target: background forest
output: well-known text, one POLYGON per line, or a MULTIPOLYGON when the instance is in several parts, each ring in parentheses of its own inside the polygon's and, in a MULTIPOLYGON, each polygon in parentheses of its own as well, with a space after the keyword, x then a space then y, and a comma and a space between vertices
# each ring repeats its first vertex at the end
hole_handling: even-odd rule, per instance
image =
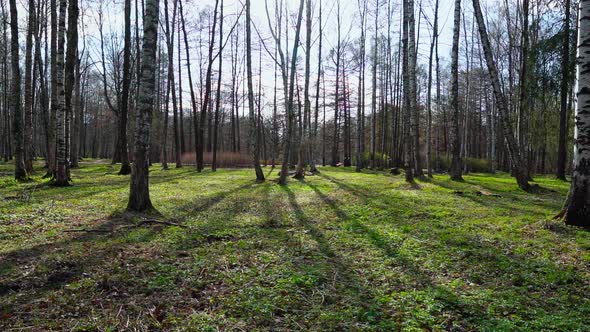
MULTIPOLYGON (((306 33, 301 33, 299 54, 295 62, 296 80, 294 125, 298 128, 291 144, 296 147, 302 134, 318 148, 306 158, 323 165, 359 164, 373 168, 404 166, 404 116, 402 108, 402 7, 396 1, 360 2, 342 0, 313 5, 311 16, 310 111, 304 108, 305 54, 306 33)), ((150 161, 156 163, 196 164, 196 151, 204 155, 204 163, 212 167, 214 150, 220 166, 244 166, 249 164, 249 121, 246 79, 244 9, 241 4, 228 0, 224 3, 170 3, 160 10, 160 30, 156 60, 156 85, 150 161)), ((484 1, 486 23, 502 89, 508 100, 508 117, 531 173, 554 173, 563 178, 571 159, 568 155, 571 133, 576 25, 576 4, 569 1, 484 1)), ((417 174, 424 168, 443 172, 450 168, 454 116, 458 118, 459 149, 465 172, 510 171, 511 166, 473 12, 469 5, 461 10, 458 61, 458 114, 454 115, 451 99, 452 2, 424 1, 415 3, 416 101, 412 129, 417 174)), ((73 63, 71 109, 66 118, 71 152, 67 155, 74 168, 80 158, 98 158, 127 163, 126 151, 133 151, 139 80, 143 3, 135 1, 124 11, 123 2, 80 2, 78 35, 73 63), (126 52, 125 23, 130 25, 126 52), (129 56, 128 67, 125 73, 125 54, 129 56)), ((297 15, 297 2, 281 1, 270 3, 257 2, 254 9, 252 60, 257 139, 263 164, 275 164, 282 154, 286 123, 287 80, 297 15)), ((50 1, 31 1, 18 19, 23 75, 23 112, 27 166, 33 158, 50 156, 56 121, 53 101, 51 10, 50 1)), ((15 150, 14 135, 10 135, 14 113, 9 106, 12 73, 8 7, 3 3, 2 117, 0 151, 5 161, 11 158, 15 150)), ((295 165, 297 152, 293 148, 288 159, 295 165)))
POLYGON ((552 0, 209 0, 0 0, 0 301, 0 330, 50 331, 590 331, 590 62, 590 1, 552 0))

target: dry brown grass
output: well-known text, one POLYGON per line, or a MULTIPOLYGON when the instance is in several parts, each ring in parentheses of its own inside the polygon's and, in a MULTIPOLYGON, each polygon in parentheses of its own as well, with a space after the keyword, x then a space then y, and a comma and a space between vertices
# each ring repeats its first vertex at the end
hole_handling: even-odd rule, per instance
MULTIPOLYGON (((217 166, 220 168, 236 168, 249 167, 251 164, 251 159, 249 155, 245 153, 229 152, 217 152, 217 166)), ((188 165, 192 165, 196 164, 194 152, 182 154, 182 160, 183 164, 188 165)), ((203 155, 204 165, 212 165, 213 153, 209 152, 205 152, 203 155)))

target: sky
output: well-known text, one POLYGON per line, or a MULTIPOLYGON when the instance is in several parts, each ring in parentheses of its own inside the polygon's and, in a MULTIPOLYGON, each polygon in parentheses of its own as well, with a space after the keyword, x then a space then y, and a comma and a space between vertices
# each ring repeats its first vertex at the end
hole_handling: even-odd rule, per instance
MULTIPOLYGON (((102 5, 105 13, 105 36, 110 32, 121 35, 123 27, 123 0, 92 1, 88 0, 81 0, 85 12, 83 24, 87 37, 89 54, 94 62, 100 59, 98 34, 96 13, 98 6, 102 5)), ((427 64, 431 34, 431 22, 433 15, 434 0, 417 0, 415 4, 417 23, 421 23, 417 29, 418 45, 418 64, 427 64), (418 15, 420 4, 422 5, 422 15, 418 15)), ((443 65, 450 56, 452 37, 454 0, 440 0, 439 17, 439 52, 443 65)), ((197 34, 194 27, 199 12, 207 6, 214 6, 216 1, 184 0, 183 4, 188 25, 191 48, 191 66, 194 78, 198 73, 198 53, 194 48, 197 44, 197 34)), ((322 0, 324 26, 323 41, 323 55, 327 54, 329 50, 335 46, 337 41, 336 0, 322 0)), ((340 0, 342 19, 343 38, 357 39, 360 34, 358 8, 358 0, 340 0)), ((274 43, 270 38, 264 0, 252 0, 251 14, 254 24, 271 52, 273 51, 274 43)), ((267 52, 262 49, 262 75, 261 79, 266 102, 270 101, 272 96, 274 76, 273 68, 274 62, 267 52)), ((224 0, 224 32, 228 33, 243 5, 243 0, 224 0)), ((311 58, 313 77, 317 70, 317 51, 319 0, 313 0, 314 5, 312 37, 314 41, 311 58)), ((395 46, 399 37, 399 23, 401 12, 401 4, 399 0, 392 0, 392 41, 395 46)), ((367 57, 369 57, 374 31, 374 0, 368 0, 367 35, 367 57)), ((291 53, 295 27, 295 18, 300 0, 282 0, 289 8, 291 27, 289 33, 291 53)), ((259 55, 258 36, 253 29, 253 58, 254 85, 258 85, 258 59, 259 55)), ((380 0, 380 34, 387 35, 387 2, 380 0)), ((231 78, 230 57, 224 59, 223 82, 229 83, 231 78)), ((466 17, 471 17, 472 13, 471 1, 462 1, 466 17)), ((189 90, 185 66, 183 66, 182 83, 184 92, 189 90)), ((497 0, 483 0, 484 13, 487 6, 494 4, 497 0)), ((186 92, 183 96, 183 105, 190 105, 190 98, 186 92)), ((267 0, 272 17, 275 0, 267 0)), ((353 88, 356 83, 356 72, 349 81, 353 88)), ((305 16, 301 33, 303 43, 305 36, 305 16)), ((181 56, 184 65, 186 60, 183 48, 181 56)), ((224 51, 226 56, 230 54, 228 45, 224 51)), ((303 49, 300 48, 301 61, 304 55, 303 49)), ((303 74, 303 63, 298 67, 303 74)), ((163 0, 159 4, 163 11, 163 0)), ((209 36, 202 34, 205 40, 209 36)), ((367 72, 367 80, 371 72, 367 72)), ((173 59, 177 60, 176 53, 173 59)))

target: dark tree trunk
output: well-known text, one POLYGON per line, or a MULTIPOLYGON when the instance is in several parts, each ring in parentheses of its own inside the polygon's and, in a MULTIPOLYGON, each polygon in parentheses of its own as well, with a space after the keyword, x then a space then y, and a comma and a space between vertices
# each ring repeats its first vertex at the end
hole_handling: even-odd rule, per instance
MULTIPOLYGON (((168 84, 169 86, 166 98, 168 100, 170 92, 172 97, 173 117, 173 130, 174 146, 175 168, 182 168, 181 153, 181 148, 179 127, 178 108, 176 90, 174 67, 174 28, 177 11, 177 2, 174 0, 172 22, 169 21, 168 4, 168 0, 165 0, 165 21, 168 64, 168 84)), ((168 111, 168 106, 169 102, 167 102, 165 109, 168 111)), ((168 115, 167 111, 166 118, 168 115)))
POLYGON ((79 163, 80 155, 79 156, 81 139, 80 138, 81 127, 83 123, 83 97, 81 93, 81 83, 82 77, 80 71, 80 59, 77 59, 75 69, 75 77, 74 94, 73 100, 74 107, 73 108, 76 113, 72 131, 71 148, 71 154, 70 167, 75 168, 79 167, 79 163))
POLYGON ((309 94, 310 82, 310 72, 311 50, 312 13, 311 0, 307 0, 306 11, 306 36, 305 53, 304 96, 304 120, 303 129, 301 133, 298 151, 298 162, 294 178, 299 179, 303 179, 305 175, 304 150, 307 142, 307 132, 306 117, 311 113, 311 103, 309 94))
POLYGON ((219 39, 219 50, 217 56, 219 59, 218 78, 216 95, 215 110, 214 118, 213 147, 212 167, 212 171, 216 171, 217 169, 218 136, 219 126, 219 119, 221 103, 221 90, 223 63, 222 55, 223 47, 223 23, 224 19, 223 14, 223 0, 221 0, 220 7, 220 15, 219 22, 220 26, 219 39))
POLYGON ((131 16, 131 0, 125 0, 124 7, 125 22, 124 31, 123 71, 121 101, 119 108, 118 142, 119 156, 121 163, 121 167, 118 174, 121 175, 126 175, 131 173, 130 161, 128 155, 127 126, 129 110, 129 92, 131 80, 131 24, 130 20, 131 16))
POLYGON ((188 41, 185 21, 182 0, 178 0, 179 6, 180 16, 182 27, 184 43, 186 55, 186 60, 187 72, 188 76, 192 110, 193 126, 195 130, 194 133, 195 144, 196 158, 197 168, 199 164, 199 156, 198 152, 199 140, 199 132, 198 128, 199 126, 197 112, 197 103, 194 88, 192 76, 190 57, 190 51, 188 41))
POLYGON ((526 191, 530 190, 531 187, 528 180, 528 173, 517 144, 515 140, 514 133, 509 117, 508 110, 508 104, 506 98, 501 89, 497 68, 493 58, 491 46, 480 5, 479 0, 473 0, 473 4, 475 16, 478 25, 484 53, 488 70, 496 100, 503 135, 507 143, 508 154, 513 166, 516 179, 520 188, 526 191))
POLYGON ((570 15, 571 5, 570 0, 565 0, 565 13, 564 30, 562 48, 561 71, 560 94, 560 111, 559 132, 557 170, 556 175, 558 179, 565 180, 566 178, 566 167, 567 153, 566 149, 567 131, 568 96, 570 80, 569 77, 569 64, 570 52, 569 48, 570 40, 570 15))
POLYGON ((75 83, 78 79, 75 74, 78 63, 77 51, 78 47, 78 21, 79 13, 78 0, 69 0, 68 13, 67 46, 65 68, 65 79, 64 83, 65 87, 65 109, 66 121, 65 125, 66 133, 65 137, 66 149, 66 165, 68 178, 70 178, 69 172, 71 152, 71 132, 70 128, 71 124, 71 119, 75 109, 79 106, 72 102, 75 83))
POLYGON ((451 179, 454 181, 463 181, 462 175, 463 165, 461 155, 461 145, 459 100, 458 62, 460 28, 461 16, 461 0, 455 0, 454 18, 453 41, 452 51, 451 74, 451 99, 450 103, 452 110, 452 161, 450 172, 451 179))
POLYGON ((341 19, 340 1, 337 2, 337 43, 335 55, 336 56, 335 71, 336 71, 334 108, 334 129, 333 136, 332 155, 331 166, 337 166, 339 162, 339 118, 340 106, 339 108, 340 100, 340 82, 341 78, 340 74, 341 58, 341 19))
MULTIPOLYGON (((316 83, 316 89, 315 104, 314 117, 313 128, 314 129, 310 128, 311 132, 311 145, 310 172, 315 173, 319 172, 316 166, 316 159, 318 152, 317 150, 318 140, 319 108, 320 90, 321 77, 323 69, 322 68, 322 45, 323 41, 322 10, 322 4, 320 0, 319 5, 319 32, 318 55, 318 73, 316 83)), ((278 136, 278 131, 276 135, 278 136)))
MULTIPOLYGON (((213 62, 213 53, 214 49, 217 20, 219 4, 219 0, 216 0, 213 16, 213 22, 211 30, 211 35, 208 53, 208 62, 205 80, 205 88, 204 95, 202 102, 198 132, 197 157, 197 169, 200 173, 204 167, 203 163, 204 141, 205 125, 210 117, 208 113, 209 108, 212 82, 211 81, 211 77, 213 62)), ((208 140, 207 148, 210 152, 210 145, 209 147, 210 140, 208 140)))
POLYGON ((295 87, 296 65, 300 36, 300 32, 304 5, 304 0, 300 0, 300 4, 298 14, 297 24, 295 32, 295 38, 293 48, 293 53, 291 56, 291 69, 289 81, 289 90, 286 114, 287 112, 287 132, 284 141, 284 150, 281 171, 279 180, 279 184, 284 185, 286 184, 287 180, 289 164, 289 158, 291 151, 294 121, 293 120, 293 114, 295 87))
POLYGON ((260 150, 259 141, 257 138, 256 128, 257 128, 256 122, 257 122, 255 113, 254 102, 254 95, 252 77, 252 58, 251 25, 250 0, 246 0, 246 51, 247 73, 248 97, 248 101, 250 124, 250 146, 252 157, 252 161, 255 171, 257 181, 264 181, 265 179, 264 174, 260 165, 260 150))
POLYGON ((26 39, 25 54, 24 94, 24 155, 25 169, 29 175, 33 172, 34 147, 33 126, 33 84, 32 80, 33 72, 33 36, 37 27, 35 1, 33 0, 28 0, 28 23, 26 39))
POLYGON ((11 45, 11 66, 12 72, 10 106, 13 111, 12 118, 12 131, 14 136, 15 168, 15 180, 25 180, 28 176, 25 166, 25 155, 24 140, 23 125, 21 103, 21 76, 19 64, 18 20, 17 13, 17 7, 16 0, 9 0, 10 11, 11 45))
POLYGON ((413 17, 414 8, 412 0, 403 0, 403 33, 402 40, 403 48, 402 63, 403 81, 404 113, 404 123, 403 127, 405 132, 404 136, 405 154, 405 167, 406 171, 405 178, 406 182, 410 183, 414 182, 414 161, 412 129, 412 121, 413 107, 416 102, 412 101, 413 95, 411 91, 412 86, 415 82, 411 76, 416 73, 410 69, 415 53, 413 45, 410 41, 414 39, 413 32, 413 28, 414 22, 413 17))

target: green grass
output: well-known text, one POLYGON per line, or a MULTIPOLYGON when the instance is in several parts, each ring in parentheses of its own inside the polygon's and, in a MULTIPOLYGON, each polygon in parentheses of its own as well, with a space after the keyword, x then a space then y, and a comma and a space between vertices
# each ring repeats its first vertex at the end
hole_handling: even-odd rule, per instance
MULTIPOLYGON (((256 184, 251 170, 222 170, 198 174, 192 167, 162 171, 158 165, 151 169, 151 200, 162 215, 157 218, 183 224, 190 228, 152 224, 130 227, 140 219, 125 213, 129 178, 116 175, 118 167, 91 160, 72 172, 74 186, 54 189, 37 175, 31 182, 19 184, 12 180, 12 164, 0 165, 0 330, 26 327, 35 330, 114 331, 128 330, 233 331, 268 331, 272 330, 379 331, 469 330, 486 331, 590 331, 590 233, 551 220, 561 207, 569 185, 547 177, 535 178, 543 190, 532 195, 520 191, 508 175, 466 175, 464 183, 451 182, 445 175, 419 183, 419 189, 405 184, 400 176, 394 177, 375 172, 356 173, 348 168, 321 168, 321 174, 280 186, 273 181, 256 184), (501 197, 477 195, 478 191, 488 191, 501 197), (69 232, 73 229, 99 230, 103 232, 69 232)), ((276 172, 265 169, 271 181, 277 178, 276 172)), ((44 174, 39 164, 35 174, 44 174)))

